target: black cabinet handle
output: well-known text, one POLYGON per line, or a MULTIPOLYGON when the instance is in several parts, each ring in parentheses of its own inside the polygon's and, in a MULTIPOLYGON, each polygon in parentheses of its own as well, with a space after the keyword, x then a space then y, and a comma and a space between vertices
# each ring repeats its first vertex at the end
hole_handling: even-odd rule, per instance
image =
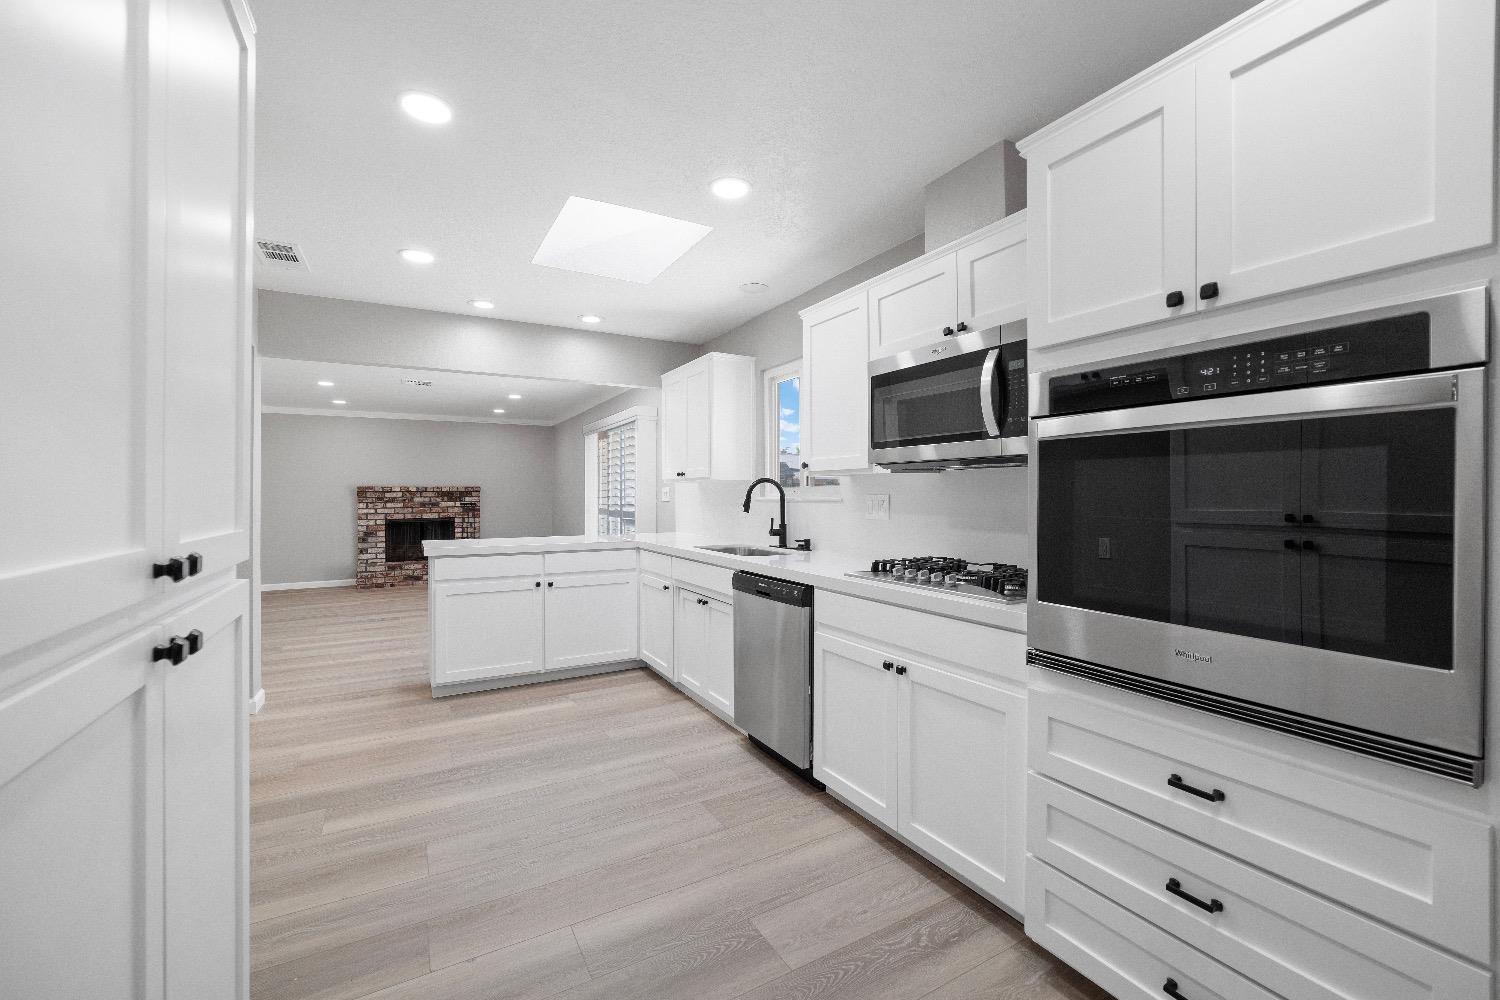
POLYGON ((196 655, 203 647, 205 637, 201 630, 193 629, 184 637, 182 637, 187 649, 187 656, 196 655))
POLYGON ((1292 550, 1296 549, 1298 547, 1295 539, 1284 539, 1283 544, 1284 548, 1292 550))
POLYGON ((677 472, 676 475, 678 477, 685 477, 685 472, 677 472))
POLYGON ((887 671, 893 670, 895 665, 892 661, 887 660, 882 662, 882 668, 887 671))
POLYGON ((1304 539, 1301 543, 1301 548, 1306 551, 1318 551, 1318 544, 1314 541, 1310 539, 1304 539))
POLYGON ((895 673, 899 675, 905 675, 907 672, 907 666, 898 664, 895 667, 895 673))
POLYGON ((1183 292, 1179 290, 1175 290, 1166 294, 1165 303, 1168 308, 1174 308, 1182 306, 1186 300, 1183 292))
POLYGON ((186 658, 188 654, 186 646, 180 638, 174 636, 169 642, 153 647, 152 662, 166 660, 175 665, 181 664, 186 658))
POLYGON ((1170 775, 1168 782, 1169 786, 1209 801, 1216 802, 1224 801, 1227 795, 1221 790, 1216 788, 1209 791, 1205 791, 1185 783, 1181 776, 1175 773, 1170 775))
POLYGON ((1284 514, 1284 519, 1285 523, 1292 524, 1298 523, 1298 519, 1296 514, 1288 512, 1284 514))
POLYGON ((551 588, 554 586, 554 581, 547 581, 546 587, 551 588))
POLYGON ((968 325, 964 322, 959 322, 954 330, 957 332, 964 332, 968 330, 968 325))
POLYGON ((952 336, 955 332, 953 328, 948 326, 945 326, 942 331, 942 336, 952 336))
POLYGON ((805 470, 809 468, 809 466, 807 462, 803 462, 801 463, 801 467, 804 471, 805 470))
POLYGON ((670 585, 662 585, 661 589, 664 591, 669 591, 670 589, 670 585))
POLYGON ((535 588, 539 588, 543 585, 541 581, 537 581, 533 584, 535 588))
POLYGON ((1176 980, 1172 978, 1168 978, 1161 989, 1163 993, 1174 1000, 1188 1000, 1188 998, 1178 990, 1178 984, 1176 980))
POLYGON ((1211 281, 1201 285, 1199 291, 1199 298, 1205 300, 1210 300, 1218 297, 1220 293, 1217 281, 1211 281))
POLYGON ((1315 516, 1308 514, 1303 514, 1301 518, 1302 523, 1307 524, 1313 524, 1317 522, 1315 516))
POLYGON ((154 563, 152 575, 153 579, 164 577, 168 577, 175 582, 180 582, 185 578, 186 574, 184 562, 181 558, 174 557, 162 563, 154 563))
POLYGON ((1215 898, 1205 901, 1189 893, 1182 889, 1180 881, 1176 877, 1168 879, 1165 885, 1166 891, 1209 913, 1218 913, 1224 909, 1222 902, 1215 898))
POLYGON ((187 576, 196 576, 202 571, 203 565, 203 558, 201 554, 196 552, 190 552, 186 558, 187 576))

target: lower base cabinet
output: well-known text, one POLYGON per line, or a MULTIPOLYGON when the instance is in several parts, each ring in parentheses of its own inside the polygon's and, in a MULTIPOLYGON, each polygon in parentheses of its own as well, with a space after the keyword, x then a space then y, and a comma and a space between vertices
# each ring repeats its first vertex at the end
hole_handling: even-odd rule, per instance
POLYGON ((923 852, 1017 912, 1023 907, 1022 874, 1024 861, 1025 695, 999 684, 979 680, 958 668, 944 669, 896 652, 884 652, 821 630, 814 635, 814 775, 831 790, 923 852))
POLYGON ((734 667, 733 604, 679 587, 674 616, 674 663, 677 683, 733 720, 734 667))
POLYGON ((459 684, 536 672, 544 668, 544 599, 540 576, 529 576, 431 583, 429 590, 432 644, 432 685, 459 684))
POLYGON ((235 583, 40 679, 0 701, 0 982, 5 997, 237 997, 248 976, 248 842, 247 583, 235 583))
POLYGON ((673 586, 670 579, 643 572, 640 577, 638 591, 639 613, 639 658, 670 682, 675 680, 673 620, 674 610, 673 586))
POLYGON ((637 655, 637 574, 633 571, 611 571, 557 576, 547 580, 545 591, 545 652, 547 669, 555 670, 634 659, 637 655))

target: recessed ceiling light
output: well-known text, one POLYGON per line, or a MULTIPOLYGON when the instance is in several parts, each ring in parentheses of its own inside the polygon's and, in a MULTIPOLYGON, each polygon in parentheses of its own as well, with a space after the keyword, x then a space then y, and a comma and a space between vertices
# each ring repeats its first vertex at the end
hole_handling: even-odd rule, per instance
POLYGON ((426 124, 445 124, 452 120, 453 114, 451 107, 441 99, 433 95, 420 92, 406 92, 401 95, 399 102, 402 109, 411 117, 426 124))
POLYGON ((496 306, 493 301, 477 299, 470 301, 470 305, 475 308, 486 310, 492 309, 496 306))
POLYGON ((507 399, 514 400, 521 400, 523 397, 519 394, 509 394, 507 399))
POLYGON ((335 399, 330 402, 334 405, 346 405, 347 401, 340 399, 335 399))
POLYGON ((768 291, 769 286, 762 282, 752 281, 740 284, 739 289, 746 294, 759 294, 768 291))
POLYGON ((323 380, 319 380, 316 384, 321 387, 331 387, 335 385, 334 381, 323 380))
POLYGON ((495 408, 492 412, 496 414, 504 414, 506 411, 500 408, 495 408))
POLYGON ((751 189, 750 183, 740 178, 731 176, 715 179, 709 186, 711 193, 724 200, 738 200, 748 195, 751 189))
POLYGON ((534 264, 645 284, 649 283, 711 231, 710 227, 613 204, 575 197, 569 197, 533 257, 534 264))
POLYGON ((588 324, 598 324, 602 322, 602 317, 592 314, 583 314, 578 317, 579 321, 588 324))
POLYGON ((399 256, 408 263, 419 265, 427 265, 435 262, 435 255, 426 250, 414 248, 407 248, 399 251, 399 256))

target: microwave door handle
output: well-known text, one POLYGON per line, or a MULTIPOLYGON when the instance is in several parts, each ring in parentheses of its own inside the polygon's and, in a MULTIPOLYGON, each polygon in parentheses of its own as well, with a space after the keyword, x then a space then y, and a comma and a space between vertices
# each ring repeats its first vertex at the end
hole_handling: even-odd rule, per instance
POLYGON ((994 395, 994 379, 1000 353, 999 348, 988 350, 982 366, 980 383, 981 410, 987 437, 998 438, 1001 433, 997 419, 994 395))

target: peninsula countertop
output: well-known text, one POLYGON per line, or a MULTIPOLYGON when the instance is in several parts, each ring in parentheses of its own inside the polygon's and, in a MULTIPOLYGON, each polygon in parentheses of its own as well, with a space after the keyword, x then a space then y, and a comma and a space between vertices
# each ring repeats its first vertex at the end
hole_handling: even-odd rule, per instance
POLYGON ((786 550, 771 556, 739 556, 707 550, 704 545, 728 543, 735 539, 701 537, 676 533, 653 533, 627 538, 585 535, 425 541, 423 550, 429 558, 440 559, 490 555, 626 549, 648 551, 731 569, 757 572, 813 586, 818 589, 1022 633, 1027 629, 1025 604, 1010 604, 896 584, 847 577, 845 573, 862 568, 866 564, 851 555, 817 550, 809 552, 786 550))

